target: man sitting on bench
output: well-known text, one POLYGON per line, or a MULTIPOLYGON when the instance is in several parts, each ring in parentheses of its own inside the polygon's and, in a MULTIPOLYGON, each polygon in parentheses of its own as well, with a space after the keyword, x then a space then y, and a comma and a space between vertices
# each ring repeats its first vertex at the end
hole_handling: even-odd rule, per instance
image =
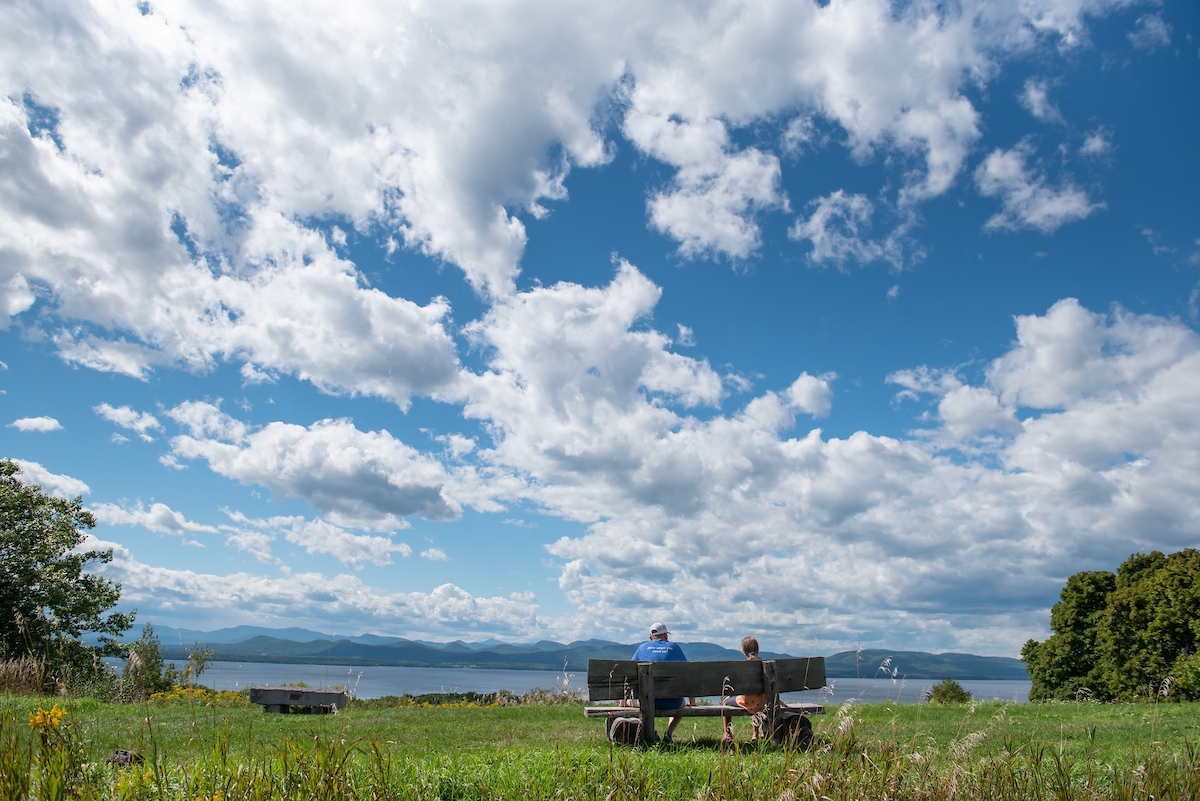
MULTIPOLYGON (((688 661, 680 645, 668 641, 669 634, 667 624, 661 621, 651 627, 649 641, 641 644, 634 653, 632 660, 642 662, 688 661)), ((684 698, 655 698, 655 708, 668 710, 683 708, 684 698)), ((665 743, 672 743, 672 733, 683 718, 674 715, 670 720, 665 734, 661 740, 665 743)), ((687 704, 694 705, 695 699, 690 697, 687 704)))

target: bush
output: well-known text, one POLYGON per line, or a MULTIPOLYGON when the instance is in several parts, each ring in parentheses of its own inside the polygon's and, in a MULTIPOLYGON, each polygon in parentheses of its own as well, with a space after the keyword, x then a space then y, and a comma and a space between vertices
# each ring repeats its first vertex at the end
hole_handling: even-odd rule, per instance
POLYGON ((929 699, 930 702, 942 705, 950 705, 970 702, 972 698, 971 693, 967 691, 956 681, 949 677, 933 686, 929 699))
POLYGON ((487 707, 520 705, 522 699, 510 691, 501 690, 494 693, 478 693, 474 692, 456 693, 434 693, 418 695, 384 696, 372 699, 354 699, 353 704, 356 709, 385 709, 409 707, 487 707))
POLYGON ((220 691, 201 686, 188 687, 176 685, 169 690, 152 694, 148 702, 157 705, 178 705, 201 706, 220 708, 240 707, 249 706, 249 690, 233 691, 220 691))

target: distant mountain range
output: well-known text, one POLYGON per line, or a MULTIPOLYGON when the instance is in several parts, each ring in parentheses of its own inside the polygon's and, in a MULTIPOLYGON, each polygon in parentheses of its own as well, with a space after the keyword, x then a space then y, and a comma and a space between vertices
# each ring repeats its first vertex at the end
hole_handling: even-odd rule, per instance
POLYGON ((1005 657, 991 657, 960 653, 948 653, 936 654, 912 651, 891 651, 880 649, 864 649, 861 653, 854 651, 842 652, 826 657, 826 671, 829 678, 877 678, 890 677, 895 670, 897 678, 924 679, 942 679, 950 677, 960 680, 1029 680, 1029 675, 1022 660, 1005 657), (883 667, 885 660, 889 660, 887 667, 883 667))
MULTIPOLYGON (((494 640, 440 643, 368 634, 335 637, 300 628, 276 629, 242 626, 207 632, 161 626, 155 629, 168 660, 184 660, 196 641, 214 650, 214 658, 221 661, 363 666, 454 667, 584 671, 589 658, 628 659, 637 645, 595 639, 563 643, 545 640, 534 643, 510 644, 494 640)), ((828 678, 882 678, 895 670, 898 678, 980 680, 1028 679, 1024 664, 1019 659, 952 653, 938 654, 872 649, 837 653, 825 658, 828 678), (890 658, 887 668, 880 667, 890 658)), ((741 659, 742 653, 707 642, 680 642, 687 656, 694 661, 741 659)), ((763 658, 785 658, 790 654, 763 652, 763 658)))

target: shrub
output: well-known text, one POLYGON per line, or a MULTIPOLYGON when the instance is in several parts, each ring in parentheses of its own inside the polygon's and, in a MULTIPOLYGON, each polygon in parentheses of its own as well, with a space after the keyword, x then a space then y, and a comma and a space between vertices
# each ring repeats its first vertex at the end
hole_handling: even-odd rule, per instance
POLYGON ((520 703, 527 705, 574 705, 583 702, 580 693, 561 689, 552 690, 540 688, 536 688, 519 697, 520 703))
POLYGON ((235 692, 213 690, 203 686, 186 687, 180 685, 176 685, 169 690, 152 694, 148 700, 151 704, 162 705, 180 704, 222 708, 235 707, 249 706, 249 690, 235 692))
POLYGON ((537 688, 520 696, 508 690, 502 690, 492 693, 433 693, 420 695, 384 696, 372 699, 354 699, 353 704, 356 709, 388 709, 402 707, 506 707, 526 705, 543 706, 575 704, 582 703, 578 694, 537 688))
POLYGON ((521 698, 508 690, 501 690, 494 693, 478 693, 474 692, 456 693, 434 693, 418 695, 387 696, 371 699, 354 699, 353 704, 356 709, 387 709, 403 707, 480 707, 515 706, 521 703, 521 698))
POLYGON ((970 702, 972 698, 971 693, 964 689, 961 684, 951 678, 947 678, 933 686, 929 699, 930 702, 942 705, 950 705, 970 702))

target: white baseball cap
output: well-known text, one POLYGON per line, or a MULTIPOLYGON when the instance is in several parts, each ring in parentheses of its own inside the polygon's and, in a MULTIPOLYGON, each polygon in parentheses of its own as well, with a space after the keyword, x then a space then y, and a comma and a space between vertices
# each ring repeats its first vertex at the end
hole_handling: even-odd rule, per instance
POLYGON ((652 637, 670 634, 669 633, 666 622, 660 622, 654 624, 650 629, 650 636, 652 637))

